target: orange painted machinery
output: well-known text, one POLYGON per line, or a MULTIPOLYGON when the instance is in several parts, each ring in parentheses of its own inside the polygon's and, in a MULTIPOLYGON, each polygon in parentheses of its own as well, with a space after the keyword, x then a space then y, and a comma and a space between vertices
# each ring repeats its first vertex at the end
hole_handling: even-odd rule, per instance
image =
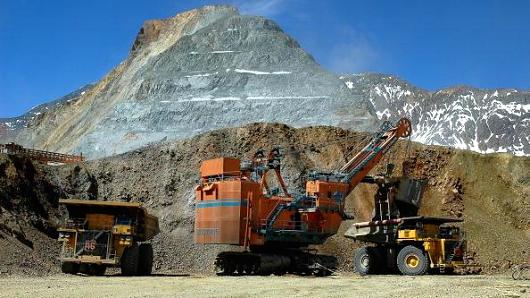
POLYGON ((316 254, 308 246, 321 244, 337 232, 345 215, 344 210, 345 198, 362 180, 399 138, 410 136, 411 126, 409 119, 403 118, 395 125, 385 123, 369 143, 337 172, 312 172, 307 178, 305 194, 290 194, 280 173, 282 155, 280 148, 275 148, 267 154, 262 150, 258 151, 251 161, 242 162, 238 159, 225 157, 203 161, 200 171, 200 184, 195 188, 196 197, 195 242, 202 244, 228 244, 244 248, 244 250, 219 253, 215 264, 219 274, 278 274, 287 273, 325 275, 330 274, 336 266, 336 257, 316 254), (278 187, 272 188, 267 178, 270 171, 274 173, 278 187))

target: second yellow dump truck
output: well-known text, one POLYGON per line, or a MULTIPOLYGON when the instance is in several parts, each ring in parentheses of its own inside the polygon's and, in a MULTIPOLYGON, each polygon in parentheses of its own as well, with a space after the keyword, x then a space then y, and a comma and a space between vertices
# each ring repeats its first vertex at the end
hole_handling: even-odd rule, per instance
POLYGON ((153 259, 153 249, 150 240, 159 233, 158 218, 149 214, 139 203, 83 200, 70 199, 59 201, 60 205, 65 206, 68 212, 68 216, 58 229, 59 236, 58 240, 62 243, 59 258, 63 272, 70 274, 82 273, 90 275, 103 275, 108 267, 120 267, 123 275, 148 275, 152 273, 153 259))
POLYGON ((354 260, 355 271, 363 275, 367 274, 399 272, 404 275, 422 275, 428 273, 451 273, 456 268, 465 266, 466 239, 457 224, 462 223, 464 219, 454 218, 419 216, 418 212, 426 180, 417 180, 406 177, 395 178, 375 177, 370 177, 365 180, 366 183, 374 183, 379 186, 375 196, 373 216, 372 221, 356 223, 344 234, 347 237, 369 245, 358 248, 355 253, 354 260))

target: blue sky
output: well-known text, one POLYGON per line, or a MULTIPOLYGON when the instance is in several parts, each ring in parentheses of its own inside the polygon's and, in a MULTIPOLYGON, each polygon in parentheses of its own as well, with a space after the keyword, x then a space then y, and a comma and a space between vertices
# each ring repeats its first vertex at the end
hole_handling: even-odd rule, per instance
POLYGON ((510 87, 530 89, 530 1, 422 1, 370 0, 362 1, 286 0, 238 0, 216 1, 164 0, 141 1, 131 0, 40 1, 18 0, 0 0, 0 117, 18 116, 33 106, 62 96, 88 83, 97 81, 126 57, 133 41, 144 20, 170 17, 180 12, 207 4, 220 3, 237 5, 244 14, 263 15, 273 19, 321 64, 326 68, 337 73, 378 72, 394 74, 420 87, 431 90, 462 84, 485 88, 510 87))

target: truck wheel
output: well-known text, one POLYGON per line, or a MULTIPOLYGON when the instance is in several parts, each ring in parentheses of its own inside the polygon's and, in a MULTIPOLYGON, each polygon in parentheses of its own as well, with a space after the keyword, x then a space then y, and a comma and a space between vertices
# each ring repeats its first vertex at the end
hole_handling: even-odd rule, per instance
POLYGON ((63 273, 68 274, 77 274, 79 271, 79 264, 70 262, 63 262, 61 265, 61 269, 63 273))
POLYGON ((361 275, 373 274, 377 272, 377 268, 379 261, 377 252, 375 247, 362 247, 355 250, 354 263, 355 271, 361 275))
POLYGON ((79 270, 78 268, 79 273, 88 275, 90 274, 89 271, 89 264, 84 263, 80 263, 82 264, 79 264, 79 270))
POLYGON ((152 273, 153 261, 153 249, 151 244, 149 243, 142 243, 139 247, 139 254, 138 271, 138 275, 149 275, 152 273))
POLYGON ((139 255, 139 249, 138 245, 135 244, 131 246, 126 248, 125 249, 122 256, 121 257, 121 271, 122 275, 130 276, 135 275, 137 275, 138 271, 139 255))
POLYGON ((88 273, 89 275, 102 276, 104 275, 106 270, 106 266, 102 265, 101 265, 91 264, 88 269, 88 273))
POLYGON ((426 273, 429 267, 429 259, 426 253, 420 249, 414 246, 410 245, 402 248, 397 257, 397 265, 400 272, 405 275, 422 275, 426 273))

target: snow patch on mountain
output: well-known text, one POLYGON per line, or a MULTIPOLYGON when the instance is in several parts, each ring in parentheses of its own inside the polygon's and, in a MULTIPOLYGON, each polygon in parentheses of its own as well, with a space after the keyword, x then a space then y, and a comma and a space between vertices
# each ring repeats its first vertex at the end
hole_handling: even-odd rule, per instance
POLYGON ((280 75, 291 74, 291 72, 289 71, 276 71, 270 72, 254 70, 238 69, 234 69, 234 72, 239 73, 251 74, 258 75, 280 75))
POLYGON ((56 100, 32 107, 29 111, 21 116, 12 118, 0 118, 0 124, 7 128, 8 131, 16 131, 24 128, 28 128, 33 121, 37 120, 44 115, 50 111, 62 106, 73 105, 85 95, 88 89, 89 89, 94 85, 89 84, 67 95, 56 100))
POLYGON ((412 120, 414 127, 412 140, 427 144, 450 146, 461 149, 472 150, 481 153, 508 152, 518 155, 530 155, 530 92, 512 89, 483 90, 465 86, 444 89, 434 92, 423 90, 413 86, 407 82, 394 77, 377 74, 359 74, 340 77, 348 88, 357 94, 362 94, 374 107, 379 120, 392 120, 402 117, 407 117, 412 120))

